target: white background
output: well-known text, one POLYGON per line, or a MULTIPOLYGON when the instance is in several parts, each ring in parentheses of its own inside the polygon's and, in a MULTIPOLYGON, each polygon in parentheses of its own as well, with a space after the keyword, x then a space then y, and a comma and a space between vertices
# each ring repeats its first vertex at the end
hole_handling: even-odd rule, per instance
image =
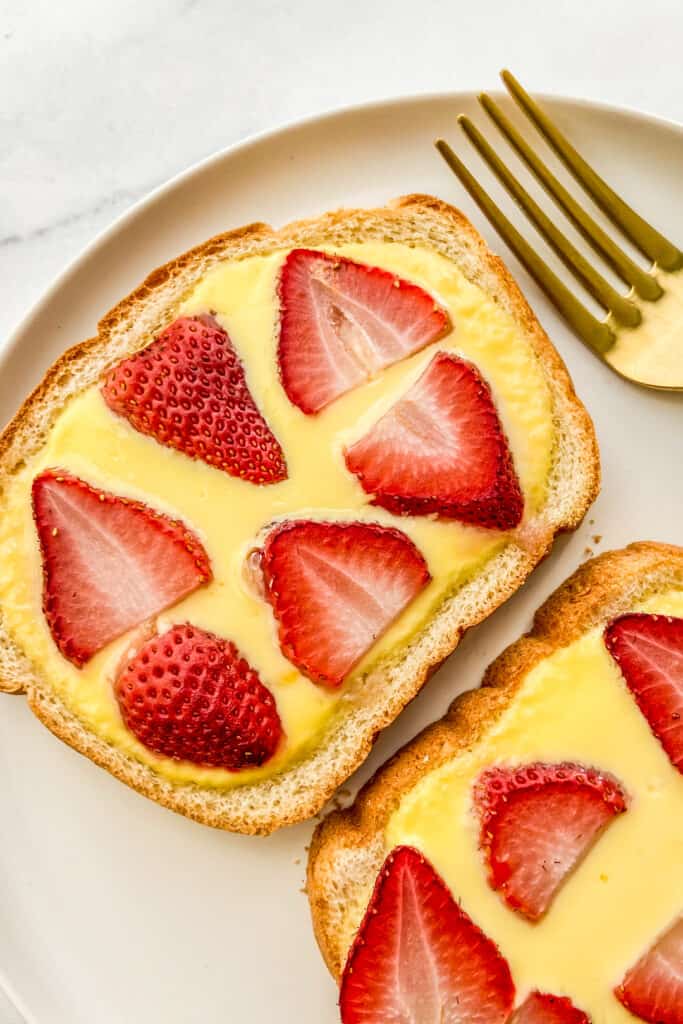
MULTIPOLYGON (((61 268, 128 206, 178 171, 249 134, 319 111, 398 94, 497 87, 497 69, 511 66, 531 90, 597 99, 683 120, 683 8, 679 0, 509 3, 345 0, 280 4, 139 0, 0 2, 0 344, 61 268)), ((137 797, 61 745, 35 723, 21 699, 5 698, 0 711, 0 893, 0 939, 14 962, 0 963, 25 1003, 42 1007, 38 1024, 159 1024, 162 1020, 180 1024, 272 1024, 281 1005, 302 1007, 296 1021, 334 1022, 334 989, 313 947, 301 885, 309 824, 262 841, 226 836, 185 821, 137 797), (195 991, 202 1015, 191 1015, 195 991)), ((457 676, 473 685, 487 662, 528 625, 532 610, 579 562, 595 531, 604 534, 602 548, 647 535, 681 542, 671 469, 679 458, 680 405, 670 396, 635 393, 609 376, 541 306, 541 311, 596 419, 605 465, 604 493, 579 534, 562 542, 525 590, 467 640, 458 656, 378 745, 371 762, 375 766, 419 727, 444 711, 457 676)), ((243 179, 239 196, 226 200, 224 225, 186 203, 187 223, 159 229, 161 251, 175 231, 185 247, 214 230, 266 216, 304 214, 365 194, 365 162, 355 167, 350 153, 344 179, 315 182, 309 153, 301 191, 290 173, 269 196, 243 179)), ((614 145, 626 162, 608 165, 611 173, 660 225, 683 237, 675 161, 664 158, 682 148, 647 133, 634 153, 617 120, 614 145), (659 187, 642 192, 656 149, 669 171, 658 170, 659 187)), ((73 282, 73 309, 35 330, 36 359, 26 345, 20 384, 0 379, 0 392, 23 391, 49 352, 90 334, 106 300, 79 290, 73 282)), ((387 171, 376 159, 366 194, 375 201, 413 188, 411 167, 422 168, 417 154, 404 153, 393 138, 387 171)), ((160 261, 154 231, 130 257, 130 273, 139 276, 160 261)), ((424 179, 454 198, 454 185, 434 156, 424 179)), ((125 264, 117 254, 111 277, 97 286, 113 302, 125 264)), ((604 163, 610 145, 589 133, 583 142, 604 163)), ((0 1024, 18 1021, 0 994, 0 1024)))
POLYGON ((9 0, 0 2, 0 341, 38 297, 53 277, 89 240, 135 200, 192 163, 245 136, 309 114, 370 99, 421 92, 495 88, 499 68, 510 65, 531 89, 631 106, 676 119, 683 116, 683 5, 677 0, 291 0, 9 0))

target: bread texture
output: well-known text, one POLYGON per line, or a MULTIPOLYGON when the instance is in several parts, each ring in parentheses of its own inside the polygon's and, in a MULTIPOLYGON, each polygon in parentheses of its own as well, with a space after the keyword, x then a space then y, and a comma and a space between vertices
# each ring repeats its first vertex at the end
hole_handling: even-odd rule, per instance
POLYGON ((307 873, 307 889, 316 937, 329 971, 339 981, 350 945, 362 918, 377 875, 386 854, 383 837, 387 823, 403 797, 424 777, 426 764, 430 771, 472 749, 510 706, 528 673, 538 662, 571 643, 597 625, 632 609, 640 601, 650 594, 683 587, 683 548, 652 542, 640 542, 587 561, 547 599, 535 615, 532 630, 501 653, 485 672, 481 687, 458 696, 443 718, 425 729, 385 764, 359 793, 351 807, 331 814, 317 827, 310 850, 307 873))
POLYGON ((425 246, 453 261, 468 279, 479 286, 515 319, 541 364, 551 394, 556 442, 546 504, 521 535, 490 560, 479 574, 445 599, 427 626, 407 646, 383 661, 349 697, 349 711, 330 728, 321 745, 302 761, 267 780, 226 791, 166 781, 147 766, 104 741, 86 727, 39 674, 5 629, 0 608, 0 690, 26 694, 31 709, 56 735, 139 792, 204 824, 250 834, 263 834, 314 815, 336 789, 367 757, 377 733, 391 722, 420 689, 432 671, 456 648, 464 631, 484 619, 511 596, 550 549, 556 534, 577 527, 599 489, 599 457, 591 419, 575 395, 567 370, 501 260, 492 253, 462 213, 433 197, 412 194, 379 209, 334 211, 314 220, 295 222, 278 231, 256 223, 218 236, 158 269, 99 321, 98 335, 68 350, 52 367, 0 437, 0 498, 12 476, 40 451, 58 415, 71 398, 96 383, 117 362, 149 343, 174 317, 181 303, 202 277, 220 262, 267 254, 280 249, 378 240, 425 246))

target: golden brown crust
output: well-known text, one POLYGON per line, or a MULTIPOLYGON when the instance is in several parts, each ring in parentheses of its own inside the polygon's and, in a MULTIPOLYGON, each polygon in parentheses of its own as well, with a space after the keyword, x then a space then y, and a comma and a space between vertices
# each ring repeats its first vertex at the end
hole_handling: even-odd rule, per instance
POLYGON ((307 888, 315 934, 327 966, 336 978, 341 976, 347 951, 342 948, 329 897, 339 851, 377 846, 389 819, 403 797, 425 774, 425 764, 432 770, 476 745, 510 704, 527 674, 539 661, 571 643, 599 623, 627 610, 648 593, 683 586, 683 548, 656 542, 638 542, 620 550, 610 551, 585 563, 555 591, 537 611, 530 631, 502 652, 486 670, 480 688, 457 697, 443 718, 427 727, 380 768, 358 794, 351 808, 331 813, 316 829, 310 849, 307 873, 307 888))
POLYGON ((147 342, 166 322, 189 289, 216 263, 298 245, 335 244, 347 239, 392 237, 430 246, 454 259, 451 249, 462 250, 463 271, 482 286, 518 320, 538 356, 552 392, 557 424, 573 440, 576 463, 565 475, 581 478, 526 536, 509 545, 476 580, 477 590, 471 585, 446 600, 426 630, 401 653, 364 683, 368 694, 359 696, 353 715, 362 725, 354 729, 341 723, 320 750, 272 780, 227 792, 169 783, 146 766, 103 741, 90 732, 40 677, 0 624, 0 691, 26 689, 31 709, 56 735, 144 795, 206 824, 247 833, 265 833, 313 815, 368 754, 376 736, 417 693, 436 666, 455 649, 463 632, 490 614, 520 586, 537 563, 549 552, 555 534, 576 527, 599 490, 599 457, 591 420, 575 394, 567 371, 504 265, 489 249, 463 214, 431 196, 411 195, 378 210, 344 210, 288 225, 277 232, 259 223, 219 235, 152 272, 140 286, 100 320, 98 336, 72 348, 55 363, 0 437, 0 487, 40 449, 53 422, 71 396, 96 382, 112 364, 147 342))
MULTIPOLYGON (((50 396, 55 387, 65 375, 69 375, 79 363, 86 361, 107 342, 109 333, 140 305, 151 292, 171 279, 186 267, 214 254, 225 251, 226 247, 247 237, 271 233, 269 226, 261 223, 254 223, 214 237, 151 272, 137 288, 108 312, 98 323, 98 335, 70 347, 50 367, 41 381, 25 399, 0 436, 0 466, 10 452, 16 437, 39 403, 50 396)), ((10 474, 15 468, 2 465, 2 476, 10 474)), ((25 450, 22 455, 22 461, 34 454, 32 450, 25 450)), ((54 419, 61 413, 61 405, 54 408, 54 419)))
POLYGON ((140 306, 150 294, 180 275, 186 268, 213 257, 225 259, 225 253, 243 241, 253 242, 256 238, 268 238, 273 236, 273 229, 267 224, 260 222, 254 223, 219 234, 150 272, 143 282, 132 292, 111 309, 98 323, 98 330, 100 338, 107 335, 113 327, 118 327, 130 317, 135 316, 140 306))
MULTIPOLYGON (((477 244, 480 259, 502 283, 516 319, 523 325, 526 332, 532 339, 533 346, 548 376, 558 381, 573 409, 577 431, 585 436, 587 447, 585 457, 595 468, 591 495, 586 508, 595 500, 600 488, 600 453, 592 421, 588 411, 578 398, 571 378, 564 362, 548 337, 508 268, 501 258, 493 252, 461 211, 439 199, 425 194, 412 194, 398 199, 390 206, 399 209, 415 206, 432 210, 445 220, 450 221, 456 231, 468 233, 477 244)), ((577 508, 563 526, 562 531, 569 531, 579 525, 586 511, 577 508)))

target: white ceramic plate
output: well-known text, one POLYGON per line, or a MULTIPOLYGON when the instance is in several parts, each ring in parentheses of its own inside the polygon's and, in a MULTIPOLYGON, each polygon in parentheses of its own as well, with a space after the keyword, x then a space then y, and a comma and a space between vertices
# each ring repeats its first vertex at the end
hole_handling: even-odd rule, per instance
MULTIPOLYGON (((337 993, 316 950, 302 887, 311 823, 291 828, 267 839, 242 838, 202 827, 146 801, 55 739, 33 718, 21 697, 1 696, 0 715, 0 1024, 118 1024, 335 1023, 337 993)), ((5 420, 62 349, 94 333, 98 317, 154 267, 213 234, 255 219, 278 224, 341 205, 378 204, 405 192, 431 192, 462 207, 496 249, 500 244, 431 146, 435 135, 446 134, 479 173, 482 169, 459 136, 454 115, 463 111, 484 122, 473 94, 454 94, 397 101, 336 113, 251 140, 196 167, 137 205, 65 272, 7 345, 0 372, 0 419, 5 420)), ((457 692, 477 684, 488 661, 529 626, 534 608, 583 560, 587 546, 598 551, 642 538, 682 542, 683 476, 680 471, 683 397, 639 390, 619 380, 593 358, 562 324, 513 258, 508 262, 569 366, 578 391, 595 419, 604 463, 603 493, 579 533, 558 543, 553 554, 514 599, 474 632, 394 726, 384 733, 352 789, 425 724, 441 715, 457 692)), ((672 239, 683 241, 680 169, 683 164, 683 128, 645 116, 572 101, 547 100, 550 113, 615 186, 672 239)))

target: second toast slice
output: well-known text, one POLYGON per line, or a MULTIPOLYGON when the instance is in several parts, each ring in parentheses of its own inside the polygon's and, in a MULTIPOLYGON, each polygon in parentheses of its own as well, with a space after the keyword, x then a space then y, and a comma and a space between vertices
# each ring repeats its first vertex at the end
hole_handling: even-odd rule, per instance
POLYGON ((362 790, 351 808, 331 815, 318 827, 309 856, 308 890, 316 936, 330 971, 341 981, 344 1024, 390 1021, 394 1000, 403 1000, 406 1021, 420 1021, 418 1002, 434 1011, 423 1018, 457 1023, 465 1006, 478 1022, 503 1024, 518 1006, 513 1020, 628 1023, 636 1019, 677 1024, 682 1020, 683 918, 680 861, 683 837, 683 548, 640 542, 585 563, 537 612, 532 631, 501 654, 486 672, 482 688, 457 698, 447 715, 406 746, 362 790))

